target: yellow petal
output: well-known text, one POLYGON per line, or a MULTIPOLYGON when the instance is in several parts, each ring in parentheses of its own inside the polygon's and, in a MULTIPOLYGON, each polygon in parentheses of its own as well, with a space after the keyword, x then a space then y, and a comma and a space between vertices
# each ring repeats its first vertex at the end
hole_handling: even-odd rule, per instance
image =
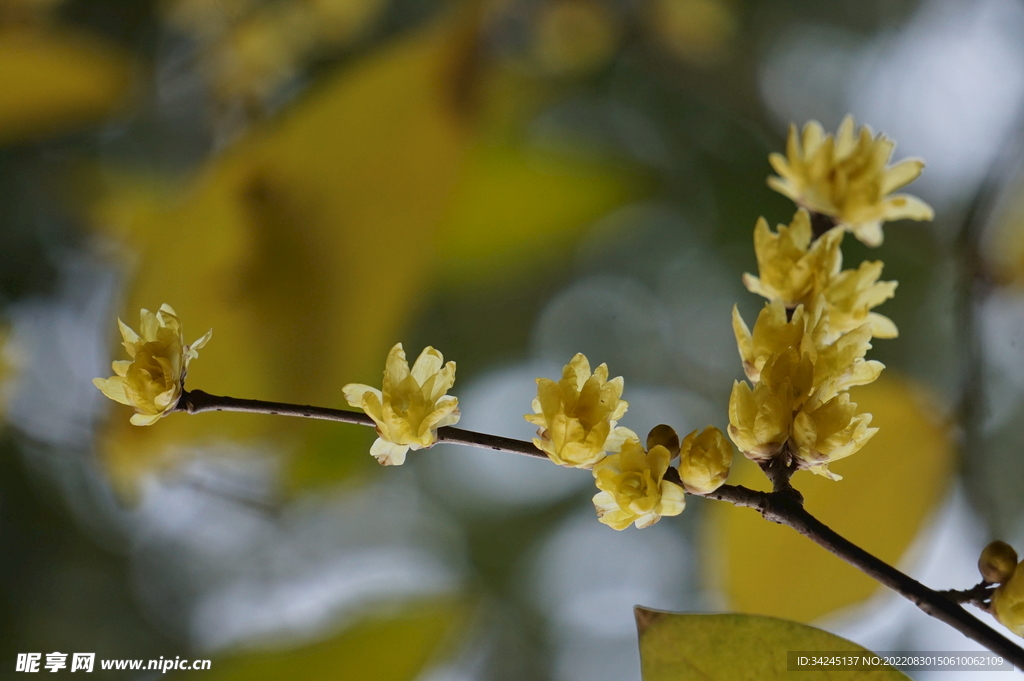
POLYGON ((934 219, 934 212, 930 205, 918 198, 907 194, 892 194, 884 203, 884 216, 886 220, 910 219, 917 221, 929 221, 934 219))
POLYGON ((685 494, 683 488, 669 481, 662 481, 660 485, 661 496, 660 509, 660 515, 669 517, 681 514, 685 508, 685 494))
POLYGON ((923 161, 916 159, 906 159, 889 168, 883 173, 881 185, 881 193, 887 195, 897 189, 910 183, 919 177, 924 167, 923 161))
POLYGON ((382 438, 378 438, 371 447, 370 454, 375 457, 380 464, 389 466, 394 465, 401 465, 405 462, 407 453, 410 448, 408 445, 397 445, 382 438))
POLYGON ((104 395, 110 399, 125 405, 131 404, 125 393, 125 385, 120 376, 105 379, 101 378, 94 378, 93 383, 104 395))
POLYGON ((380 400, 382 397, 381 391, 368 385, 351 383, 344 386, 342 390, 348 404, 354 407, 360 407, 365 393, 373 393, 380 400))
POLYGON ((387 392, 394 389, 401 384, 404 379, 410 375, 410 371, 404 350, 401 343, 397 343, 390 351, 386 359, 384 378, 383 391, 387 392))
POLYGON ((156 414, 152 415, 146 414, 138 414, 138 413, 131 416, 130 421, 131 424, 137 426, 147 426, 152 425, 161 418, 162 414, 156 414))
POLYGON ((869 247, 878 247, 883 243, 884 235, 880 221, 872 221, 851 226, 851 230, 856 238, 869 247))
POLYGON ((189 349, 193 351, 203 348, 212 337, 212 327, 202 336, 189 345, 189 349))
POLYGON ((872 335, 877 338, 885 339, 889 339, 898 337, 898 329, 892 320, 880 314, 872 312, 868 314, 868 320, 871 325, 872 335))
POLYGON ((443 362, 443 358, 442 354, 430 346, 426 346, 422 351, 416 360, 411 370, 411 374, 420 385, 423 385, 429 377, 435 374, 441 369, 443 362))

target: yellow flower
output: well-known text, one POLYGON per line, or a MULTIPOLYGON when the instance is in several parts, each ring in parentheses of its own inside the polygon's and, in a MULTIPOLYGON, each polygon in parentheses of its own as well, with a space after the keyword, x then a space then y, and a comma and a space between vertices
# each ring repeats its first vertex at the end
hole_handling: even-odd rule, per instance
POLYGON ((141 310, 140 334, 134 331, 119 319, 118 322, 124 346, 132 360, 114 361, 112 365, 116 375, 106 379, 97 378, 92 381, 108 398, 134 408, 136 413, 129 419, 133 425, 150 425, 175 409, 181 396, 189 362, 199 356, 197 350, 203 347, 212 336, 212 329, 190 345, 185 344, 180 322, 172 307, 164 303, 155 314, 145 309, 141 310))
POLYGON ((789 348, 801 348, 805 333, 804 306, 798 306, 793 313, 791 319, 787 319, 787 311, 781 300, 776 299, 764 305, 758 316, 752 333, 740 315, 736 305, 733 309, 733 327, 745 374, 754 384, 758 381, 763 367, 769 356, 782 352, 789 348))
POLYGON ((883 364, 875 360, 865 360, 864 356, 871 347, 872 330, 871 325, 866 323, 849 332, 842 335, 831 343, 826 342, 832 333, 828 310, 822 304, 816 311, 816 319, 808 319, 807 325, 812 328, 805 337, 803 347, 810 355, 814 366, 813 395, 818 402, 825 402, 837 394, 852 387, 869 384, 877 379, 884 368, 883 364))
POLYGON ((702 431, 695 430, 685 437, 682 442, 680 452, 679 474, 686 491, 696 494, 708 494, 719 488, 727 479, 732 462, 733 454, 732 447, 720 430, 713 426, 709 426, 702 431))
POLYGON ((978 564, 979 570, 985 581, 999 584, 1007 581, 1013 574, 1018 561, 1017 553, 1009 544, 998 540, 990 543, 985 547, 979 558, 978 564))
POLYGON ((802 305, 793 310, 791 319, 787 319, 787 312, 779 299, 766 304, 759 314, 751 333, 735 306, 733 312, 733 326, 745 373, 752 383, 759 380, 763 366, 770 356, 792 348, 809 357, 813 365, 812 391, 820 401, 824 401, 841 391, 876 380, 884 367, 880 362, 864 360, 864 356, 871 347, 872 329, 868 322, 830 342, 835 335, 830 319, 830 314, 823 297, 819 297, 812 314, 806 315, 802 305))
POLYGON ((583 354, 579 353, 564 367, 562 379, 557 382, 544 378, 537 378, 538 395, 533 401, 534 414, 524 415, 526 420, 538 426, 538 437, 533 439, 534 444, 559 465, 581 468, 590 468, 604 457, 607 451, 617 451, 625 439, 637 436, 628 429, 616 426, 628 408, 628 403, 620 399, 623 389, 622 376, 608 381, 608 367, 603 363, 591 373, 590 364, 583 354))
POLYGON ((597 486, 601 491, 593 499, 600 522, 622 531, 632 523, 638 528, 647 527, 657 522, 663 516, 674 516, 681 513, 685 506, 685 494, 681 487, 664 479, 672 455, 664 446, 659 445, 646 452, 638 440, 631 438, 623 442, 620 453, 608 456, 594 466, 593 471, 597 486))
POLYGON ((729 408, 730 423, 728 430, 731 439, 749 459, 760 462, 769 460, 779 453, 789 437, 794 412, 799 409, 810 393, 813 377, 813 366, 808 355, 801 355, 792 347, 785 351, 770 356, 763 366, 760 379, 752 389, 745 381, 736 381, 730 397, 729 408))
POLYGON ((871 310, 893 296, 897 285, 895 281, 878 281, 883 267, 881 262, 863 262, 858 269, 842 270, 841 244, 844 232, 838 228, 832 229, 813 242, 808 214, 804 209, 799 209, 789 227, 779 224, 777 233, 772 233, 763 218, 759 219, 754 232, 755 249, 760 275, 743 274, 743 281, 747 289, 772 301, 779 300, 785 308, 793 309, 800 305, 809 310, 819 305, 822 297, 831 317, 826 341, 831 342, 841 334, 852 330, 866 323, 870 323, 873 337, 893 338, 899 335, 896 326, 890 319, 871 310))
POLYGON ((351 406, 360 408, 376 422, 378 438, 369 451, 382 465, 400 465, 404 463, 408 451, 428 448, 437 442, 437 429, 458 423, 460 415, 457 398, 446 394, 455 382, 456 363, 451 361, 443 365, 443 355, 430 346, 425 347, 410 370, 402 344, 398 343, 388 352, 381 390, 362 384, 348 384, 343 387, 344 396, 351 406))
POLYGON ((774 152, 768 159, 779 176, 768 177, 768 185, 808 210, 830 216, 868 246, 879 246, 883 241, 882 222, 902 219, 933 220, 933 211, 926 203, 911 195, 891 193, 917 179, 925 164, 918 159, 907 159, 893 166, 888 165, 894 146, 893 142, 880 134, 875 136, 868 126, 862 126, 856 134, 853 116, 847 116, 842 122, 835 137, 826 135, 818 121, 807 122, 799 139, 796 125, 790 126, 785 156, 774 152))
POLYGON ((793 422, 791 451, 798 466, 834 480, 842 478, 828 470, 828 464, 851 455, 860 449, 879 429, 869 427, 872 418, 870 414, 856 414, 857 404, 850 402, 849 393, 841 393, 823 403, 816 400, 808 403, 795 417, 793 422))
POLYGON ((776 234, 770 231, 767 221, 762 216, 756 223, 754 235, 755 252, 759 269, 758 278, 748 273, 743 275, 743 281, 748 290, 771 300, 781 299, 786 307, 810 303, 823 288, 829 279, 839 273, 842 261, 840 246, 843 234, 841 229, 833 229, 812 242, 812 231, 808 212, 801 208, 796 212, 790 226, 778 225, 776 234))
POLYGON ((894 296, 898 281, 878 281, 884 264, 879 261, 874 262, 863 262, 858 269, 845 270, 833 278, 823 293, 828 306, 830 318, 830 331, 834 336, 852 330, 866 323, 870 324, 871 335, 878 338, 894 338, 898 336, 897 328, 890 318, 869 310, 894 296))
POLYGON ((992 611, 998 621, 1019 636, 1024 636, 1024 561, 1016 566, 1008 580, 996 589, 992 597, 992 611))

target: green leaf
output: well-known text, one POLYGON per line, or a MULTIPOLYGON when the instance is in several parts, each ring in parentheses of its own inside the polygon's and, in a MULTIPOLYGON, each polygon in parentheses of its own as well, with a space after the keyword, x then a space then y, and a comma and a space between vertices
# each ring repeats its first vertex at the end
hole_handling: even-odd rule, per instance
POLYGON ((797 672, 788 672, 788 651, 838 651, 856 653, 871 652, 847 640, 811 626, 771 617, 736 614, 683 614, 658 611, 637 607, 635 611, 638 630, 643 681, 769 681, 773 679, 789 679, 796 673, 802 681, 840 678, 844 681, 907 681, 908 677, 890 666, 869 671, 810 670, 797 672))

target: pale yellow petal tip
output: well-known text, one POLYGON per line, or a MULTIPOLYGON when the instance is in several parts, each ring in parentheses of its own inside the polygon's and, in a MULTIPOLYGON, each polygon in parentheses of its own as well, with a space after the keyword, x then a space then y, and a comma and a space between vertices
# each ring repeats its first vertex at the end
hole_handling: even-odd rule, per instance
POLYGON ((195 341, 189 346, 191 350, 197 350, 203 348, 209 342, 212 337, 213 328, 211 328, 202 336, 195 341))
POLYGON ((379 437, 371 447, 370 453, 381 465, 390 466, 395 466, 404 464, 408 452, 411 447, 408 445, 399 445, 379 437))
POLYGON ((137 426, 147 426, 152 425, 162 417, 162 414, 151 415, 145 414, 133 414, 130 419, 130 424, 137 426))

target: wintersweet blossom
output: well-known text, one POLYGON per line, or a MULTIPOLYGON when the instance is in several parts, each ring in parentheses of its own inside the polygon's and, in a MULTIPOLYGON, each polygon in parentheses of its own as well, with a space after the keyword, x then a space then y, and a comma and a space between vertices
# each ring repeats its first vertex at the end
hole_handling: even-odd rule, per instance
POLYGON ((604 457, 607 451, 617 451, 625 439, 636 436, 631 430, 616 425, 628 408, 628 403, 620 399, 624 385, 622 376, 609 380, 607 364, 601 364, 591 373, 589 360, 579 352, 564 368, 562 379, 556 382, 546 378, 537 378, 538 394, 531 404, 535 413, 523 416, 527 421, 538 426, 538 433, 532 442, 557 464, 577 468, 590 468, 604 457))
POLYGON ((593 472, 597 486, 601 491, 592 498, 600 521, 616 530, 623 530, 631 524, 638 528, 644 528, 654 524, 663 516, 674 516, 683 512, 685 505, 685 494, 682 487, 664 479, 672 456, 665 446, 658 445, 646 452, 638 439, 630 438, 623 442, 620 452, 606 457, 594 466, 593 472))
POLYGON ((798 306, 793 312, 791 318, 787 318, 787 310, 781 300, 776 299, 764 305, 758 316, 752 332, 741 317, 736 305, 733 309, 733 328, 745 374, 753 383, 758 381, 763 367, 769 356, 791 348, 800 349, 804 341, 806 323, 803 305, 798 306))
POLYGON ((868 126, 862 126, 856 133, 853 116, 847 116, 842 122, 835 137, 826 133, 817 121, 808 122, 800 135, 795 125, 790 126, 785 156, 774 152, 768 159, 778 175, 768 178, 768 185, 808 210, 830 216, 868 246, 879 246, 883 241, 882 222, 900 219, 931 220, 935 214, 930 206, 916 197, 892 192, 910 183, 921 174, 925 163, 917 159, 906 159, 892 166, 888 165, 895 143, 879 133, 876 137, 868 126))
POLYGON ((873 383, 880 375, 885 366, 877 360, 866 360, 865 355, 871 347, 872 327, 866 323, 828 343, 831 326, 827 308, 821 306, 815 312, 815 318, 808 320, 809 331, 802 346, 810 355, 814 368, 812 395, 821 403, 852 387, 873 383))
POLYGON ((695 430, 686 436, 681 443, 678 471, 686 491, 697 494, 708 494, 716 490, 727 480, 733 457, 733 448, 720 430, 712 425, 702 430, 695 430))
POLYGON ((871 414, 856 414, 856 403, 850 402, 849 394, 843 392, 823 403, 816 400, 808 403, 793 419, 791 452, 798 466, 833 480, 842 478, 828 470, 828 464, 851 455, 860 449, 879 429, 869 427, 872 418, 871 414))
POLYGON ((871 334, 875 337, 884 339, 898 337, 897 326, 887 317, 870 310, 894 296, 898 281, 878 281, 883 268, 883 263, 879 261, 861 263, 860 268, 843 271, 831 279, 823 294, 828 306, 830 317, 830 333, 836 335, 850 331, 866 323, 870 324, 871 334))
POLYGON ((730 398, 728 433, 733 442, 749 459, 759 462, 768 461, 779 453, 789 438, 794 414, 803 404, 809 395, 813 385, 813 365, 807 355, 801 355, 794 347, 770 356, 764 365, 759 379, 752 389, 745 381, 735 381, 730 398))
POLYGON ((1024 636, 1024 561, 1017 564, 1009 578, 996 589, 991 600, 993 613, 998 621, 1019 636, 1024 636))
POLYGON ((141 310, 140 331, 136 332, 119 319, 118 323, 124 346, 131 359, 112 362, 115 377, 93 379, 93 383, 107 397, 117 402, 133 407, 136 413, 130 419, 132 424, 140 426, 151 425, 175 409, 181 397, 188 366, 191 360, 198 357, 198 350, 206 344, 212 335, 212 329, 190 345, 185 344, 180 322, 171 305, 163 304, 155 314, 146 309, 141 310))
POLYGON ((890 319, 871 310, 893 296, 897 285, 896 281, 879 281, 883 265, 879 262, 863 262, 858 269, 842 270, 841 246, 843 231, 836 227, 813 241, 807 212, 800 208, 789 226, 779 225, 777 233, 772 233, 763 218, 759 219, 754 232, 755 253, 760 275, 744 274, 743 281, 747 289, 772 301, 780 300, 785 308, 792 309, 802 305, 809 311, 822 304, 828 307, 830 321, 827 336, 829 342, 867 322, 871 325, 872 335, 879 338, 892 338, 898 335, 897 327, 890 319))
POLYGON ((830 230, 817 239, 812 239, 813 235, 808 212, 802 208, 797 210, 789 226, 779 224, 774 234, 763 217, 758 219, 754 232, 754 243, 759 272, 759 277, 748 273, 743 274, 743 281, 747 289, 770 300, 781 299, 787 308, 812 302, 824 288, 830 278, 838 274, 841 268, 842 258, 840 249, 843 233, 840 229, 830 230))
POLYGON ((808 316, 802 305, 793 310, 789 319, 780 299, 766 303, 759 314, 752 332, 747 326, 735 306, 733 310, 733 327, 745 373, 752 382, 759 381, 764 364, 771 355, 783 352, 790 348, 808 356, 813 366, 812 393, 823 401, 851 387, 870 383, 877 379, 884 367, 880 362, 863 358, 871 347, 872 329, 869 322, 832 340, 834 334, 829 312, 823 297, 819 298, 813 310, 808 316))
POLYGON ((409 450, 428 448, 436 443, 438 429, 458 422, 460 416, 457 397, 445 394, 455 383, 456 362, 443 363, 443 354, 429 346, 425 347, 410 369, 402 344, 398 343, 392 348, 387 357, 381 390, 362 384, 348 384, 343 387, 344 396, 351 406, 360 408, 373 419, 379 436, 369 451, 382 465, 402 465, 409 450))

